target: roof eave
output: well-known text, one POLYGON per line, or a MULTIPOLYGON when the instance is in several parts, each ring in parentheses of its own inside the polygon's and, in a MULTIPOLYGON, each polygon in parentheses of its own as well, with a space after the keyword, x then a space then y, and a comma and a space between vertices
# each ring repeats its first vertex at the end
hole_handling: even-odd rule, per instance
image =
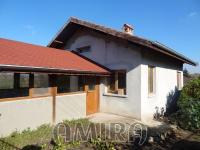
POLYGON ((71 74, 88 75, 93 75, 104 76, 108 76, 112 73, 108 72, 95 72, 91 71, 77 70, 66 69, 52 68, 39 67, 29 66, 10 65, 8 65, 0 64, 0 72, 5 71, 11 71, 16 72, 14 71, 29 72, 39 72, 50 73, 61 74, 59 73, 67 74, 67 73, 71 74))

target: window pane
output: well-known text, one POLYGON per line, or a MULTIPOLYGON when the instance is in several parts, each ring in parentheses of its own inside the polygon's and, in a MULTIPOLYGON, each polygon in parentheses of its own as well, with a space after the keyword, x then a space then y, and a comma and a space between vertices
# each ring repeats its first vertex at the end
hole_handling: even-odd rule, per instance
POLYGON ((111 93, 115 93, 115 77, 113 73, 109 78, 108 76, 108 92, 111 93))
POLYGON ((58 76, 57 80, 58 90, 57 88, 58 93, 65 93, 72 92, 83 91, 84 79, 84 77, 80 76, 74 76, 60 75, 62 76, 58 76))
POLYGON ((126 94, 126 71, 120 70, 119 71, 115 71, 109 78, 108 76, 108 93, 110 93, 124 95, 126 94))
POLYGON ((49 79, 48 74, 34 74, 34 88, 44 88, 49 86, 49 79))
POLYGON ((181 87, 181 72, 177 72, 177 87, 180 91, 181 87))
POLYGON ((60 76, 58 76, 57 81, 58 89, 57 87, 57 92, 60 93, 70 92, 70 76, 62 75, 60 76))
POLYGON ((20 88, 30 87, 29 86, 29 74, 20 74, 20 88))
POLYGON ((96 77, 87 77, 88 89, 89 90, 95 90, 96 81, 96 77))
POLYGON ((78 83, 79 91, 83 91, 84 90, 85 78, 84 76, 79 76, 78 81, 78 83))
MULTIPOLYGON (((18 88, 14 89, 14 74, 15 73, 0 73, 0 98, 9 98, 20 97, 29 96, 29 89, 27 88, 20 89, 17 85, 16 87, 18 88)), ((16 81, 17 79, 17 78, 15 79, 16 81)))
POLYGON ((77 50, 79 53, 90 52, 91 48, 90 46, 82 46, 84 47, 77 48, 77 50))
POLYGON ((51 95, 51 88, 49 88, 49 78, 48 74, 34 74, 34 88, 32 90, 33 94, 32 92, 33 97, 43 96, 47 96, 51 95))
POLYGON ((154 67, 153 66, 149 66, 148 69, 148 89, 149 93, 153 93, 154 91, 154 67))
POLYGON ((0 89, 13 89, 14 87, 14 74, 12 73, 0 73, 0 89))
POLYGON ((74 92, 79 91, 78 82, 78 76, 70 76, 70 92, 74 92))
POLYGON ((118 72, 118 84, 119 94, 126 94, 126 72, 118 72))

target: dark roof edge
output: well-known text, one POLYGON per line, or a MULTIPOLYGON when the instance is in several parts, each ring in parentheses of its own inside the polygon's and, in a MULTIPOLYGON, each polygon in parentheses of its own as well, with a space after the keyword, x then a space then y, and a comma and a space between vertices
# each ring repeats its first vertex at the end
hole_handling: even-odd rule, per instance
POLYGON ((166 51, 175 55, 182 58, 183 59, 189 64, 194 65, 192 66, 197 66, 198 64, 199 63, 195 62, 189 58, 181 54, 176 51, 161 43, 157 41, 151 41, 153 45, 154 45, 160 48, 165 50, 166 51))
POLYGON ((49 47, 56 39, 68 25, 70 23, 78 24, 79 25, 99 31, 116 37, 121 38, 140 45, 147 47, 160 52, 167 55, 175 58, 183 62, 191 65, 196 66, 199 64, 195 62, 181 54, 170 48, 158 42, 156 42, 142 38, 137 36, 133 36, 116 30, 99 25, 85 21, 78 19, 79 18, 70 17, 70 18, 64 25, 57 33, 50 42, 47 46, 49 47))
POLYGON ((55 40, 65 28, 67 25, 68 27, 68 25, 74 17, 69 17, 71 18, 67 20, 67 21, 58 31, 53 37, 48 44, 47 47, 51 47, 49 46, 54 42, 52 41, 56 41, 55 40))
POLYGON ((79 56, 79 57, 83 57, 82 58, 87 60, 88 61, 89 61, 94 64, 104 69, 109 72, 108 74, 112 72, 112 70, 94 61, 90 59, 89 58, 82 55, 77 52, 72 50, 71 52, 79 56))
POLYGON ((106 73, 107 72, 94 72, 90 71, 78 70, 62 69, 54 68, 36 67, 28 66, 12 65, 1 65, 0 63, 0 72, 5 71, 14 71, 31 72, 36 72, 53 73, 62 73, 77 74, 81 74, 86 75, 84 74, 92 75, 105 76, 110 75, 110 72, 106 73))

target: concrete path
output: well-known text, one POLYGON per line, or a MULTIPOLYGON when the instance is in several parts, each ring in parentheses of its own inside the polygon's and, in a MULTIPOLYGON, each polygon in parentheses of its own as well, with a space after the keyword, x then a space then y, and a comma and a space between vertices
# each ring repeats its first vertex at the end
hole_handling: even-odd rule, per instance
POLYGON ((130 117, 127 117, 113 114, 105 113, 96 113, 91 115, 90 114, 87 118, 92 122, 97 123, 125 123, 130 125, 135 123, 139 123, 150 127, 160 126, 162 123, 157 121, 143 122, 140 121, 130 117))
POLYGON ((154 121, 154 120, 147 122, 142 122, 133 118, 129 117, 122 116, 113 114, 105 113, 95 113, 97 114, 90 115, 87 117, 91 122, 98 123, 105 123, 105 126, 108 130, 116 132, 117 130, 124 131, 126 131, 123 133, 131 133, 133 136, 138 137, 139 134, 142 142, 146 141, 148 136, 151 137, 151 140, 155 138, 155 139, 159 137, 160 139, 164 139, 169 131, 171 130, 169 125, 163 122, 154 121), (116 126, 114 125, 113 127, 111 123, 122 123, 123 125, 116 126), (135 131, 139 131, 140 132, 135 132, 135 131))

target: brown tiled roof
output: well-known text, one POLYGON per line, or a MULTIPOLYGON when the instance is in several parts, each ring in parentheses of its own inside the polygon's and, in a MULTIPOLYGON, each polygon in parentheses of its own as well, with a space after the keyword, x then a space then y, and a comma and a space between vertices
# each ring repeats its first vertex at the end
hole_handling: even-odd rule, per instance
POLYGON ((195 62, 179 53, 168 47, 158 42, 156 42, 143 38, 136 36, 135 36, 122 32, 109 28, 99 25, 85 21, 75 18, 71 17, 69 20, 61 29, 56 35, 53 39, 48 45, 50 47, 55 47, 60 48, 61 45, 62 47, 62 42, 65 43, 67 37, 70 38, 71 36, 76 30, 82 28, 80 27, 88 28, 92 30, 97 31, 104 34, 108 34, 109 35, 120 39, 129 41, 129 42, 137 44, 141 46, 147 47, 153 50, 164 54, 179 60, 183 62, 183 63, 187 63, 193 65, 197 65, 196 62, 195 62), (60 43, 56 42, 59 41, 60 41, 60 43))
POLYGON ((37 71, 41 71, 57 73, 61 72, 72 73, 78 73, 99 74, 109 74, 108 70, 97 65, 90 61, 83 58, 72 52, 65 50, 67 51, 62 51, 58 49, 40 46, 11 40, 5 39, 0 38, 0 71, 5 70, 15 69, 16 70, 24 70, 28 71, 32 70, 37 71))

